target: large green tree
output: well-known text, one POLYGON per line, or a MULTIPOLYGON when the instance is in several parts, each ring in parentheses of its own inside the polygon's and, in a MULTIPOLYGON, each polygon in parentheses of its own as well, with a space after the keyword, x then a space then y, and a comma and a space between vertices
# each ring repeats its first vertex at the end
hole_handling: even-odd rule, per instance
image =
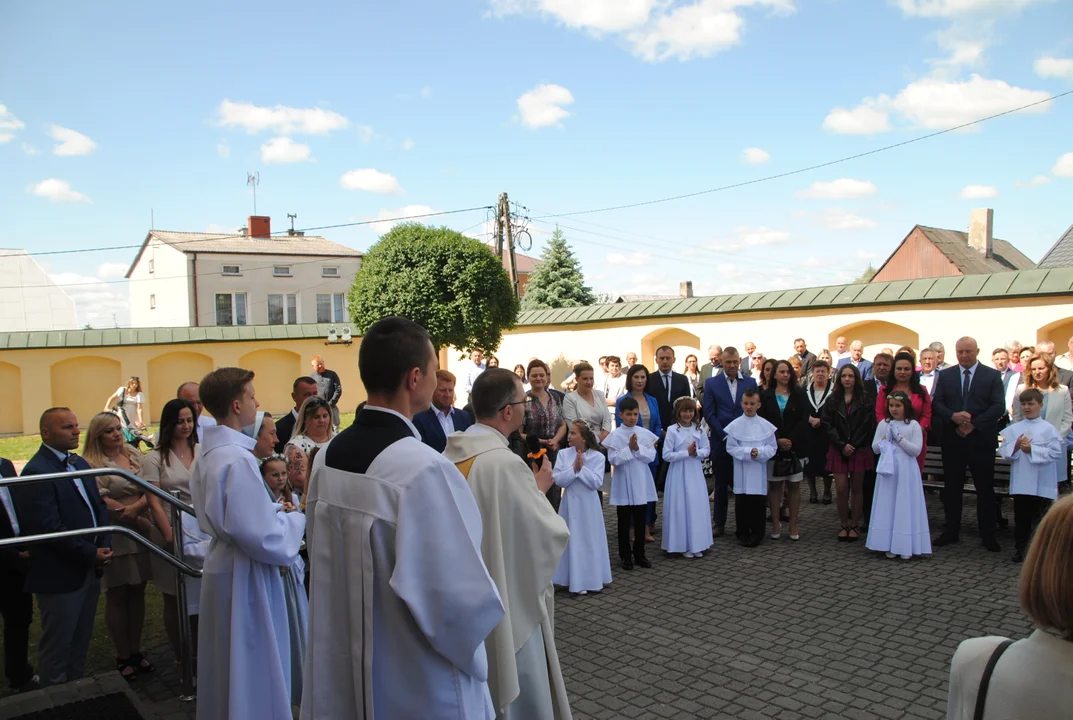
POLYGON ((499 346, 503 330, 513 328, 519 308, 511 284, 498 258, 482 243, 445 227, 437 228, 416 223, 398 224, 366 252, 348 296, 351 317, 358 333, 363 333, 374 323, 385 316, 396 315, 411 319, 427 329, 437 349, 449 345, 465 350, 477 348, 492 352, 499 346))
POLYGON ((522 306, 526 310, 583 306, 595 304, 596 300, 590 288, 585 285, 580 263, 571 250, 562 231, 556 227, 547 246, 542 254, 540 265, 532 272, 526 285, 522 306))

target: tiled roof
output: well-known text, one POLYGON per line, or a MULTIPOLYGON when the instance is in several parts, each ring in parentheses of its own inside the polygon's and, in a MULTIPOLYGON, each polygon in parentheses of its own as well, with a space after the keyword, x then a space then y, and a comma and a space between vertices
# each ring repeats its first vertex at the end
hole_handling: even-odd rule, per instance
POLYGON ((1073 266, 1073 224, 1067 230, 1049 250, 1045 254, 1036 267, 1043 268, 1069 267, 1073 266))
POLYGON ((275 234, 269 238, 255 238, 239 234, 202 233, 155 230, 149 232, 127 273, 128 278, 152 238, 186 253, 206 253, 340 257, 363 257, 362 252, 319 236, 275 234))
POLYGON ((986 257, 968 245, 968 233, 923 226, 918 226, 934 245, 963 273, 967 275, 1031 269, 1037 267, 1034 263, 1008 242, 997 238, 993 240, 991 255, 986 257))
POLYGON ((1006 272, 782 290, 744 294, 713 296, 557 309, 536 310, 519 313, 518 326, 575 324, 634 319, 644 319, 783 310, 796 310, 966 301, 1036 296, 1073 295, 1073 267, 1056 269, 1012 271, 1006 272))

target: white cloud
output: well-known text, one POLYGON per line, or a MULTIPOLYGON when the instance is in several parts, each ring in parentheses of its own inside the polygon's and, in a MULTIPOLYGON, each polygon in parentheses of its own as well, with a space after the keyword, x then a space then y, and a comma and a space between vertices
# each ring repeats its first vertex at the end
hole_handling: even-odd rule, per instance
POLYGON ((781 244, 790 241, 790 233, 761 226, 753 228, 749 227, 740 226, 733 229, 740 238, 742 243, 751 246, 764 246, 781 244))
POLYGON ((1050 182, 1050 178, 1044 175, 1039 175, 1028 181, 1015 181, 1014 185, 1018 187, 1036 187, 1050 182))
POLYGON ((423 86, 419 92, 419 94, 422 99, 426 99, 430 98, 432 94, 432 90, 430 86, 423 86))
POLYGON ((1059 157, 1051 172, 1058 177, 1069 178, 1073 178, 1073 152, 1069 152, 1059 157))
POLYGON ((370 143, 374 136, 374 128, 370 125, 361 124, 357 126, 356 129, 360 140, 364 143, 370 143))
POLYGON ((820 199, 840 199, 857 198, 873 195, 877 192, 877 188, 873 182, 847 178, 842 178, 829 182, 815 182, 807 189, 797 193, 797 197, 820 199))
POLYGON ((838 106, 829 112, 823 123, 823 128, 832 132, 843 134, 869 134, 890 131, 890 123, 888 113, 870 106, 866 103, 849 110, 838 106))
POLYGON ((1036 60, 1034 64, 1034 69, 1037 75, 1041 77, 1056 77, 1066 79, 1073 83, 1073 58, 1065 58, 1043 57, 1036 60))
POLYGON ((404 192, 396 177, 371 168, 350 170, 340 177, 340 184, 344 189, 365 191, 380 194, 403 194, 404 192))
POLYGON ((650 265, 652 261, 652 256, 646 253, 637 252, 627 254, 623 253, 611 253, 607 255, 606 260, 607 265, 618 267, 642 267, 650 265))
POLYGON ((69 182, 52 178, 50 178, 30 186, 27 191, 39 197, 46 198, 55 202, 90 202, 89 198, 85 195, 72 189, 69 182))
POLYGON ((988 199, 998 197, 997 187, 993 186, 975 184, 971 184, 965 186, 960 192, 958 196, 963 199, 988 199))
POLYGON ((20 147, 23 152, 27 155, 37 155, 38 151, 36 147, 28 143, 21 143, 20 147))
POLYGON ((284 163, 311 162, 315 160, 308 145, 297 143, 287 137, 276 137, 261 146, 261 161, 267 164, 284 163))
POLYGON ((853 214, 837 208, 830 208, 822 217, 821 221, 823 225, 829 229, 839 231, 853 231, 869 229, 879 227, 876 221, 853 214))
POLYGON ((74 302, 76 309, 78 322, 83 325, 88 324, 95 328, 125 327, 130 325, 128 287, 126 282, 109 282, 122 279, 128 268, 127 264, 107 263, 100 265, 94 275, 88 275, 72 272, 50 273, 50 277, 74 302))
POLYGON ((522 123, 529 128, 537 128, 551 126, 560 126, 562 120, 571 114, 563 107, 575 102, 572 94, 567 88, 554 84, 541 84, 525 93, 516 100, 522 123))
POLYGON ((750 164, 763 164, 768 162, 771 157, 770 153, 760 148, 751 147, 744 149, 742 156, 744 160, 750 164))
POLYGON ((0 104, 0 144, 6 143, 13 139, 15 132, 24 128, 25 124, 9 111, 5 105, 0 104))
POLYGON ((280 105, 272 107, 258 106, 244 102, 234 102, 224 99, 218 109, 217 123, 222 126, 240 128, 251 134, 267 131, 283 134, 303 133, 308 134, 325 134, 333 131, 347 128, 351 123, 346 117, 336 112, 319 108, 296 108, 280 105))
POLYGON ((230 157, 231 151, 230 145, 226 139, 221 139, 218 143, 216 147, 217 153, 220 158, 226 159, 230 157))
POLYGON ((409 151, 415 147, 415 142, 411 139, 408 138, 403 141, 402 146, 403 150, 409 151))
POLYGON ((990 13, 996 13, 1002 11, 1016 11, 1038 0, 896 0, 895 4, 908 16, 933 17, 951 17, 963 15, 990 13))
POLYGON ((985 52, 990 44, 990 23, 974 23, 966 27, 958 26, 946 31, 942 31, 937 34, 937 43, 948 53, 948 57, 928 60, 938 73, 951 73, 960 68, 979 67, 983 62, 985 52))
POLYGON ((439 212, 429 206, 421 205, 409 205, 396 209, 381 209, 373 219, 378 220, 369 226, 378 234, 383 234, 387 232, 397 224, 411 221, 404 218, 413 217, 413 222, 426 222, 423 218, 415 217, 439 212))
POLYGON ((97 148, 96 143, 86 136, 73 130, 56 125, 51 125, 48 129, 48 135, 57 142, 52 151, 56 156, 77 156, 90 154, 97 148))
POLYGON ((584 30, 597 39, 607 36, 623 39, 634 55, 652 63, 670 59, 687 60, 697 57, 706 57, 740 43, 746 22, 740 11, 744 8, 763 8, 778 14, 792 13, 795 9, 794 0, 583 0, 490 0, 490 14, 496 18, 516 14, 538 14, 570 28, 584 30))

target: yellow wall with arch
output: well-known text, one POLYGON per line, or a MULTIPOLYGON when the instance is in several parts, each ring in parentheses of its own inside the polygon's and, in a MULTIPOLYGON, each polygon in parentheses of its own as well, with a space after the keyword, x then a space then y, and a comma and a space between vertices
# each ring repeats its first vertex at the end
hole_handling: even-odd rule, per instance
MULTIPOLYGON (((83 427, 87 427, 91 417, 103 410, 105 402, 126 380, 122 374, 121 365, 116 359, 94 355, 81 355, 76 357, 68 358, 52 364, 50 372, 51 378, 51 406, 67 406, 74 412, 83 427)), ((36 420, 31 426, 37 428, 36 420)))
POLYGON ((864 344, 864 353, 863 357, 870 360, 885 348, 889 348, 896 353, 899 347, 907 346, 917 351, 921 350, 919 334, 905 327, 891 322, 871 320, 867 320, 839 328, 829 333, 827 347, 833 350, 837 337, 844 336, 847 340, 847 351, 851 342, 859 340, 864 344))
POLYGON ((172 398, 180 385, 191 380, 198 380, 214 369, 213 357, 198 352, 176 351, 162 354, 148 361, 148 380, 142 384, 147 397, 159 399, 164 397, 165 402, 150 403, 149 412, 143 407, 143 414, 147 422, 158 422, 166 400, 172 398))
POLYGON ((253 383, 255 388, 257 399, 262 408, 279 417, 279 410, 292 405, 290 397, 294 379, 311 371, 311 367, 303 366, 301 355, 292 351, 272 348, 257 350, 246 354, 239 358, 238 366, 254 371, 255 375, 253 383))
POLYGON ((21 380, 21 371, 19 367, 5 362, 0 362, 0 387, 6 388, 3 399, 0 403, 0 434, 13 434, 22 432, 22 398, 23 392, 21 380))

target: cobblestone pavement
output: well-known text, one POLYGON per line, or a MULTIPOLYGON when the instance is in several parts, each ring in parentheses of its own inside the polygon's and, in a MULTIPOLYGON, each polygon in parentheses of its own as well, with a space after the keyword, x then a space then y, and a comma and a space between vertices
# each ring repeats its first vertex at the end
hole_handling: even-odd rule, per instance
MULTIPOLYGON (((863 542, 838 544, 835 505, 803 505, 800 542, 766 540, 758 549, 740 548, 729 531, 702 560, 668 556, 650 544, 651 570, 620 571, 612 550, 614 582, 603 593, 574 598, 561 590, 556 596, 556 639, 575 719, 624 718, 730 718, 746 720, 833 718, 904 720, 944 718, 949 660, 963 638, 985 634, 1025 637, 1030 628, 1015 602, 1019 566, 1009 562, 1013 550, 1010 530, 1000 532, 1003 553, 987 553, 975 537, 975 499, 968 495, 961 544, 939 549, 933 557, 905 562, 867 552, 863 542)), ((179 703, 176 670, 162 649, 151 655, 159 670, 155 677, 139 679, 134 689, 167 720, 194 717, 193 703, 179 703)), ((933 536, 941 529, 941 509, 936 494, 927 495, 933 536)), ((614 540, 615 520, 611 509, 605 515, 610 538, 614 540)))

